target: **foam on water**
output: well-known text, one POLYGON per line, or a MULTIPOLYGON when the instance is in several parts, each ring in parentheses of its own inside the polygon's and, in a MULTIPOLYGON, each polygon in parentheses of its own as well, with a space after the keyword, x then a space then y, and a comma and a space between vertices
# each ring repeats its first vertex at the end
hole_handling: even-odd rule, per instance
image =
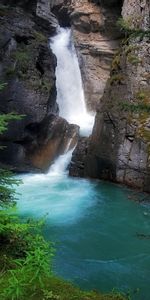
POLYGON ((133 292, 139 287, 140 293, 133 295, 132 300, 150 300, 150 294, 149 280, 150 272, 149 264, 150 260, 150 243, 149 236, 150 220, 149 216, 150 210, 150 205, 142 206, 135 202, 128 199, 130 193, 127 189, 108 183, 101 183, 85 180, 69 178, 66 172, 59 177, 55 171, 52 177, 51 174, 43 175, 26 175, 22 176, 24 184, 18 187, 19 197, 18 206, 20 213, 23 217, 32 217, 39 218, 47 215, 46 221, 45 232, 46 238, 56 243, 57 254, 54 263, 54 269, 57 274, 78 284, 83 288, 90 289, 99 289, 103 291, 110 291, 115 288, 133 292), (146 236, 140 239, 140 233, 146 236))
POLYGON ((87 209, 93 204, 89 196, 92 188, 85 179, 80 181, 80 184, 78 180, 69 179, 66 174, 57 175, 56 164, 49 175, 42 175, 22 176, 23 182, 23 186, 18 187, 18 192, 21 194, 19 198, 18 205, 19 210, 25 215, 31 215, 37 218, 41 217, 48 214, 48 218, 52 223, 57 224, 65 224, 77 222, 84 214, 87 209), (21 193, 24 191, 25 189, 25 193, 21 193))

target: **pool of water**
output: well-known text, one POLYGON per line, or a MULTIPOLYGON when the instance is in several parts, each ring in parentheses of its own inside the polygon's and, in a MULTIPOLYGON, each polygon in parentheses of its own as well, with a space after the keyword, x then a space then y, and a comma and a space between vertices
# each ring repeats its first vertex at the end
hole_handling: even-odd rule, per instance
POLYGON ((19 211, 22 216, 39 218, 46 215, 45 235, 47 239, 55 242, 56 254, 54 261, 54 271, 59 275, 77 284, 82 288, 89 289, 94 289, 104 291, 110 291, 114 288, 125 291, 130 290, 133 295, 132 299, 150 300, 150 205, 137 203, 128 198, 133 195, 131 190, 110 183, 69 178, 67 175, 59 176, 52 176, 48 175, 24 175, 22 178, 24 183, 17 188, 19 195, 18 205, 19 211), (139 288, 139 293, 134 295, 134 292, 139 288))

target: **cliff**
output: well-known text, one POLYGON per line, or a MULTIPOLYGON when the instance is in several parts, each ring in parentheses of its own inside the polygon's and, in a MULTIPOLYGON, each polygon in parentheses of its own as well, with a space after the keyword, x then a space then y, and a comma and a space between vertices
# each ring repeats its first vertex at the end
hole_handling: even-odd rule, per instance
POLYGON ((116 25, 117 19, 119 18, 121 11, 121 1, 117 1, 118 5, 116 7, 110 6, 109 7, 102 4, 99 6, 94 3, 94 1, 83 0, 81 1, 71 1, 71 5, 70 7, 71 13, 70 15, 73 35, 78 56, 82 75, 84 89, 88 110, 95 111, 100 100, 102 96, 108 79, 110 74, 110 68, 112 59, 115 52, 118 47, 119 42, 120 34, 116 25))
POLYGON ((25 115, 21 122, 13 121, 9 126, 8 133, 0 137, 0 144, 8 147, 1 154, 0 161, 6 165, 11 165, 17 170, 47 169, 57 155, 63 152, 69 139, 76 133, 76 140, 78 129, 75 125, 70 125, 59 116, 59 110, 56 101, 56 90, 55 77, 56 59, 48 45, 48 38, 54 34, 58 25, 58 20, 62 26, 71 25, 81 69, 86 100, 89 110, 96 111, 95 123, 92 135, 89 139, 80 139, 77 147, 73 155, 70 171, 70 175, 104 179, 126 184, 140 188, 145 191, 149 191, 150 167, 150 127, 149 123, 150 99, 150 75, 149 45, 150 5, 148 0, 123 0, 85 0, 79 1, 71 0, 59 1, 35 0, 31 1, 25 0, 7 1, 3 0, 0 9, 0 50, 1 54, 0 67, 0 82, 8 83, 6 89, 0 92, 0 113, 7 113, 12 111, 25 115))
POLYGON ((124 0, 122 11, 122 18, 119 23, 120 29, 125 35, 120 48, 116 54, 112 63, 111 70, 111 75, 104 92, 102 99, 99 104, 93 131, 89 144, 87 157, 85 159, 84 176, 110 180, 121 183, 140 188, 145 191, 150 191, 150 120, 149 116, 150 108, 150 61, 149 57, 150 53, 149 47, 150 35, 150 3, 148 0, 142 1, 138 0, 134 1, 124 0))
POLYGON ((22 121, 14 121, 10 122, 7 132, 0 137, 0 145, 5 146, 4 150, 0 150, 0 160, 1 166, 6 166, 17 171, 46 170, 56 157, 63 152, 72 135, 78 132, 77 126, 70 125, 63 119, 58 116, 59 110, 56 101, 56 90, 55 77, 56 59, 51 50, 48 43, 50 36, 54 34, 58 25, 58 21, 51 11, 54 3, 46 0, 44 1, 39 0, 35 1, 10 1, 2 1, 0 8, 0 83, 6 83, 5 89, 0 92, 0 113, 7 113, 14 112, 23 116, 22 121))

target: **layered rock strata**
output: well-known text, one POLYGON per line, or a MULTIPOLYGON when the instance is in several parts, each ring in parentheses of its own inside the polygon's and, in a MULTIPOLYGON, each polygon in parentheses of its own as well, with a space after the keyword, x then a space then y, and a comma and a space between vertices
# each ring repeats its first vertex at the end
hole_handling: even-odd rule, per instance
POLYGON ((102 101, 99 106, 86 160, 84 174, 86 176, 111 180, 140 188, 145 191, 150 191, 150 120, 149 116, 150 108, 150 17, 149 13, 150 9, 150 2, 147 0, 142 1, 138 0, 134 1, 125 0, 122 11, 122 18, 120 25, 125 34, 125 38, 120 49, 114 59, 112 65, 111 76, 106 88, 102 101))
POLYGON ((112 59, 115 52, 118 46, 119 42, 120 34, 116 25, 117 20, 120 15, 121 6, 119 1, 118 6, 114 8, 106 7, 103 5, 98 6, 91 1, 85 0, 80 1, 71 1, 69 8, 70 12, 70 16, 75 44, 77 51, 82 75, 84 90, 88 108, 90 110, 95 111, 100 100, 103 94, 106 83, 110 75, 110 68, 112 59))

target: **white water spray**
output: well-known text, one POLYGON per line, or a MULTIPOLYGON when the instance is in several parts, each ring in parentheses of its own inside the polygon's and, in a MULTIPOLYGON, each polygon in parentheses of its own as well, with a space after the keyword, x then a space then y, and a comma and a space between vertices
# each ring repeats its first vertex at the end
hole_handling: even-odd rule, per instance
MULTIPOLYGON (((59 28, 59 31, 57 35, 51 39, 51 43, 50 45, 53 51, 57 58, 56 78, 57 96, 57 101, 59 108, 60 116, 66 119, 70 123, 76 124, 80 126, 80 134, 83 136, 89 136, 92 130, 94 122, 94 117, 88 113, 86 108, 84 95, 81 76, 78 60, 74 46, 71 37, 71 30, 69 29, 59 28)), ((48 176, 63 176, 67 174, 66 170, 68 165, 71 160, 73 150, 68 151, 71 141, 69 141, 66 151, 63 155, 59 156, 51 167, 49 171, 48 176)))
POLYGON ((59 28, 59 32, 56 36, 52 38, 51 43, 51 47, 53 51, 57 58, 56 78, 57 94, 57 102, 59 106, 60 116, 66 119, 70 123, 76 124, 80 126, 80 134, 83 136, 89 136, 92 130, 94 121, 94 116, 88 113, 86 108, 84 95, 80 70, 78 60, 75 49, 74 45, 71 38, 71 30, 69 29, 59 28))

